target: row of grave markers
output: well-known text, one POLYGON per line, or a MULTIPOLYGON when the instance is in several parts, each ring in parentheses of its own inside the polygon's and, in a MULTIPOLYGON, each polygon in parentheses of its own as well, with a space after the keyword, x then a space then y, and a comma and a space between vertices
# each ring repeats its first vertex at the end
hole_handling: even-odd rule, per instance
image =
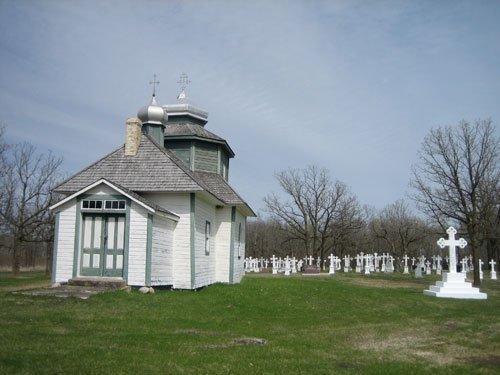
MULTIPOLYGON (((457 262, 456 247, 464 248, 468 244, 463 238, 455 239, 457 230, 450 226, 447 230, 448 239, 440 238, 436 243, 442 248, 448 247, 448 254, 445 258, 448 264, 448 272, 443 272, 442 280, 422 292, 426 295, 442 298, 469 299, 487 299, 487 294, 482 292, 466 280, 466 273, 473 268, 472 262, 469 263, 470 257, 464 257, 461 262, 462 266, 461 272, 457 272, 457 262)), ((366 254, 360 253, 355 256, 356 264, 355 272, 363 272, 369 275, 372 271, 393 272, 395 258, 388 254, 366 254)), ((314 268, 312 264, 314 260, 312 256, 297 260, 295 257, 282 259, 272 255, 272 273, 284 272, 286 276, 301 270, 305 261, 306 265, 305 270, 307 271, 314 268)), ((423 269, 429 275, 435 266, 436 274, 441 274, 442 268, 440 255, 432 257, 433 264, 423 256, 418 258, 418 263, 415 268, 415 277, 421 277, 423 269)), ((245 272, 260 272, 260 267, 268 269, 269 260, 246 258, 245 263, 245 272)), ((331 253, 328 259, 330 260, 329 273, 333 274, 341 268, 341 259, 331 253)), ((344 260, 344 272, 349 272, 351 261, 350 255, 345 255, 344 260)), ((491 279, 497 279, 495 268, 496 262, 491 259, 491 279)), ((404 273, 409 273, 408 263, 409 257, 404 255, 404 273)), ((479 260, 480 279, 484 278, 482 268, 485 263, 479 260)), ((316 263, 316 273, 320 272, 321 260, 319 256, 316 263)), ((412 266, 415 267, 416 258, 412 258, 412 266)), ((323 262, 323 270, 326 266, 326 262, 323 262)))
MULTIPOLYGON (((368 274, 372 272, 382 272, 391 273, 395 271, 394 261, 397 259, 388 253, 376 254, 365 254, 362 252, 353 258, 349 255, 344 256, 343 261, 344 264, 342 268, 342 259, 332 254, 328 257, 329 263, 329 274, 333 274, 343 268, 343 272, 352 272, 351 262, 355 259, 355 265, 354 272, 368 274)), ((271 265, 273 274, 283 274, 287 276, 298 273, 303 271, 304 266, 313 266, 314 258, 311 256, 300 259, 293 257, 278 258, 274 254, 271 259, 247 257, 244 261, 244 268, 245 272, 253 272, 257 273, 268 269, 271 265)), ((403 274, 410 274, 409 260, 411 260, 411 269, 415 269, 415 277, 422 277, 422 274, 430 275, 434 273, 441 276, 443 268, 442 265, 443 258, 439 255, 431 257, 432 261, 428 260, 424 256, 410 258, 406 255, 402 258, 404 262, 403 274)), ((464 256, 460 262, 462 274, 473 270, 472 256, 464 256)), ((327 260, 322 261, 320 257, 318 257, 315 264, 318 270, 321 270, 321 264, 323 264, 323 271, 326 271, 327 260)), ((489 263, 492 269, 491 275, 491 279, 497 280, 495 268, 496 262, 492 259, 489 263)), ((485 263, 479 259, 480 269, 480 278, 483 279, 483 274, 482 267, 485 263)), ((447 255, 445 258, 447 264, 450 264, 450 259, 447 255)))

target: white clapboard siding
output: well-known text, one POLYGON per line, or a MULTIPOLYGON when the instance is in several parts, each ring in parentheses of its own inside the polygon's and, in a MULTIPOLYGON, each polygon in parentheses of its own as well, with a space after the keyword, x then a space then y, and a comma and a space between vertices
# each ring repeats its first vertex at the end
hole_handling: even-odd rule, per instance
POLYGON ((74 251, 75 230, 76 214, 76 201, 73 200, 58 208, 59 214, 59 223, 57 243, 57 251, 55 273, 55 282, 66 282, 72 278, 74 251))
POLYGON ((180 217, 179 221, 176 223, 173 235, 173 249, 172 264, 173 288, 182 289, 191 289, 190 230, 190 193, 152 193, 142 195, 147 199, 176 214, 180 217))
POLYGON ((103 184, 101 184, 86 192, 86 194, 105 195, 115 195, 119 194, 116 190, 107 185, 103 184))
POLYGON ((147 237, 147 212, 145 209, 134 202, 132 202, 130 212, 129 244, 128 257, 128 284, 135 286, 145 286, 146 255, 147 237))
POLYGON ((173 232, 175 225, 175 221, 156 215, 153 220, 152 258, 151 267, 151 285, 156 286, 164 285, 165 286, 173 284, 172 264, 173 254, 173 232))
POLYGON ((195 204, 195 229, 195 280, 194 287, 197 288, 211 284, 215 282, 215 268, 216 264, 215 259, 215 242, 216 224, 215 205, 209 203, 197 196, 195 204), (210 249, 208 253, 205 251, 206 243, 206 221, 210 222, 210 236, 209 245, 210 249))
POLYGON ((216 282, 229 283, 229 273, 230 265, 229 261, 230 257, 231 224, 231 207, 224 207, 217 210, 216 221, 217 219, 217 230, 215 238, 215 247, 216 269, 216 282))

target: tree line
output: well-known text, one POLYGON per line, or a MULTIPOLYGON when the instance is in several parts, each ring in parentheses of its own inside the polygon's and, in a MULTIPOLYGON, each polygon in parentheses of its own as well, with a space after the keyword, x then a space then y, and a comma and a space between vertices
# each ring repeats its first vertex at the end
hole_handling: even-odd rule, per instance
POLYGON ((46 273, 50 273, 50 268, 54 227, 54 217, 48 208, 59 199, 52 190, 62 178, 60 171, 62 160, 51 153, 38 153, 34 145, 26 142, 10 144, 5 141, 5 126, 0 126, 0 234, 2 239, 0 246, 10 254, 12 274, 16 275, 20 274, 22 256, 29 259, 40 248, 45 249, 46 267, 46 273))
POLYGON ((428 256, 436 251, 436 237, 443 234, 449 225, 454 225, 468 241, 474 264, 474 286, 480 285, 478 261, 483 250, 482 260, 496 259, 498 264, 500 228, 500 167, 499 158, 500 142, 491 120, 478 120, 473 123, 463 121, 455 126, 445 126, 432 129, 424 139, 418 154, 418 161, 412 166, 411 191, 407 197, 399 199, 380 210, 376 210, 360 203, 356 196, 345 183, 332 179, 327 170, 312 166, 302 169, 291 168, 274 174, 281 189, 281 195, 270 194, 264 198, 267 217, 249 223, 247 233, 247 255, 252 256, 288 255, 320 257, 324 260, 329 252, 341 257, 345 254, 353 255, 360 251, 373 252, 389 251, 393 255, 400 257, 406 254, 411 256, 424 255, 428 256), (414 202, 420 214, 416 215, 410 208, 410 202, 414 202))
MULTIPOLYGON (((363 205, 345 182, 332 179, 327 170, 312 166, 302 169, 293 168, 274 174, 282 191, 280 195, 270 194, 264 198, 268 217, 249 222, 246 235, 246 256, 290 255, 320 257, 324 259, 331 252, 341 257, 347 254, 353 255, 360 250, 373 252, 387 251, 396 256, 407 254, 411 256, 424 255, 428 256, 436 250, 436 236, 442 236, 448 225, 454 225, 468 241, 474 264, 474 285, 480 285, 478 261, 483 250, 483 259, 496 259, 498 264, 500 229, 500 166, 499 159, 500 141, 491 120, 479 120, 472 123, 462 121, 458 125, 439 127, 431 130, 422 142, 417 161, 412 167, 411 192, 407 197, 399 199, 380 210, 363 205), (415 214, 410 208, 410 202, 415 203, 420 215, 415 214)), ((62 160, 51 153, 38 153, 35 147, 28 143, 8 144, 5 140, 5 127, 0 127, 0 245, 9 251, 12 260, 11 265, 13 274, 19 274, 22 251, 44 246, 46 251, 48 273, 54 229, 54 219, 48 208, 62 197, 55 196, 52 189, 63 179, 60 170, 62 160)))

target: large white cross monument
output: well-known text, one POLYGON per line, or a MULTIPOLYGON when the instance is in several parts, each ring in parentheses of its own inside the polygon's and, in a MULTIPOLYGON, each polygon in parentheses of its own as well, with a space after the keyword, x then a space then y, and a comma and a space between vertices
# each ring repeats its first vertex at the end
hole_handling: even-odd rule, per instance
POLYGON ((423 293, 427 295, 444 298, 469 299, 487 299, 487 294, 479 291, 479 288, 472 287, 471 283, 465 281, 466 275, 465 273, 457 273, 456 262, 456 245, 463 249, 468 243, 462 238, 456 240, 455 235, 457 232, 455 228, 449 227, 447 230, 449 237, 448 239, 440 238, 436 243, 442 248, 449 246, 449 271, 443 273, 442 281, 438 281, 435 285, 430 286, 429 290, 424 290, 423 293))

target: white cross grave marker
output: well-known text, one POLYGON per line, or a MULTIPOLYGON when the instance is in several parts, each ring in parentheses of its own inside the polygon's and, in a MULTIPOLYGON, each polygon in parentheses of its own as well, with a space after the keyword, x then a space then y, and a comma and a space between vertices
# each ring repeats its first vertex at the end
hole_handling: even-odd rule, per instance
POLYGON ((403 258, 404 260, 404 272, 402 273, 407 274, 409 274, 408 264, 408 260, 410 259, 407 255, 406 253, 403 258))
POLYGON ((491 266, 491 279, 493 280, 497 280, 497 277, 496 272, 494 267, 496 264, 496 263, 492 258, 489 263, 491 266))
POLYGON ((361 265, 360 256, 358 253, 355 258, 356 260, 356 265, 355 272, 357 273, 361 272, 361 265))
POLYGON ((308 259, 309 263, 308 262, 309 266, 312 266, 313 262, 313 258, 314 259, 311 255, 308 259))
POLYGON ((345 257, 344 255, 344 272, 349 272, 350 264, 350 258, 347 254, 345 257))
POLYGON ((425 264, 426 264, 426 275, 431 275, 431 263, 428 259, 425 264))
POLYGON ((287 256, 285 259, 285 271, 284 275, 287 276, 289 276, 291 271, 291 262, 289 257, 287 256))
POLYGON ((364 256, 365 262, 365 275, 369 275, 370 273, 370 255, 368 254, 364 256))
POLYGON ((463 273, 467 273, 467 257, 464 257, 461 261, 460 263, 462 264, 462 268, 461 272, 463 273))
POLYGON ((335 274, 335 263, 334 265, 335 256, 332 254, 330 254, 328 258, 330 261, 329 270, 329 274, 335 274))
POLYGON ((448 240, 441 238, 436 242, 440 248, 449 247, 449 273, 456 273, 456 246, 463 248, 467 245, 467 241, 462 238, 456 240, 455 235, 458 231, 453 227, 449 227, 446 232, 450 235, 448 240))
POLYGON ((449 245, 449 272, 444 272, 442 281, 438 281, 435 285, 431 285, 429 289, 423 291, 424 294, 437 297, 446 298, 469 299, 487 299, 487 294, 479 292, 479 288, 472 287, 471 283, 466 281, 466 275, 463 273, 457 273, 456 267, 457 263, 456 254, 456 246, 463 248, 468 244, 463 238, 456 240, 454 235, 458 232, 451 226, 447 231, 449 237, 448 241, 441 237, 436 243, 442 248, 449 245))

